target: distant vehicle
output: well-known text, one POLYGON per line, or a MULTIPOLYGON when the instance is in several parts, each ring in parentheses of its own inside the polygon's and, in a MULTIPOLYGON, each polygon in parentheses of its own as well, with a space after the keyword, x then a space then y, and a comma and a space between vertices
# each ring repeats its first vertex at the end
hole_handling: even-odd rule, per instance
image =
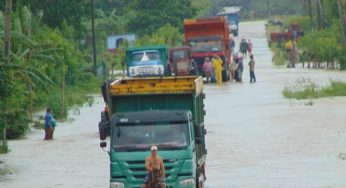
POLYGON ((126 58, 127 72, 129 77, 135 77, 158 76, 170 76, 170 70, 168 66, 168 48, 165 46, 147 46, 143 47, 135 48, 130 48, 126 49, 126 55, 125 60, 126 58))
POLYGON ((227 20, 223 17, 210 17, 212 18, 194 19, 188 19, 184 20, 184 27, 185 45, 190 47, 191 54, 191 58, 196 62, 198 67, 198 71, 204 75, 203 68, 203 64, 206 57, 212 58, 215 55, 220 57, 223 61, 223 80, 224 82, 228 81, 230 77, 229 70, 229 65, 231 61, 231 56, 230 35, 229 28, 227 20))
POLYGON ((136 35, 132 34, 128 34, 126 35, 121 35, 109 36, 107 39, 107 47, 110 52, 116 55, 117 55, 117 49, 125 42, 127 43, 129 47, 133 47, 136 40, 136 35))
POLYGON ((239 14, 242 7, 224 7, 222 11, 217 14, 219 16, 224 16, 227 20, 229 24, 230 31, 234 36, 238 36, 239 34, 239 14))
POLYGON ((183 47, 174 47, 170 49, 170 54, 169 58, 170 66, 173 73, 174 71, 175 76, 186 76, 190 75, 191 67, 192 67, 190 59, 190 48, 187 46, 183 47))
POLYGON ((283 20, 281 19, 272 19, 268 20, 268 23, 273 25, 282 26, 283 26, 283 20))
POLYGON ((305 35, 301 28, 299 24, 291 24, 288 29, 284 32, 272 32, 270 35, 271 42, 278 42, 284 40, 293 40, 305 35))
MULTIPOLYGON (((166 184, 168 188, 203 188, 206 179, 205 166, 207 150, 206 151, 205 136, 206 132, 205 128, 204 119, 205 114, 204 105, 203 81, 201 77, 191 76, 185 77, 125 78, 108 83, 102 90, 103 95, 108 107, 109 122, 104 120, 99 123, 99 129, 101 142, 100 147, 106 147, 106 136, 108 131, 110 134, 110 148, 108 153, 110 162, 110 188, 140 188, 145 176, 147 172, 144 166, 145 159, 149 154, 151 145, 157 145, 159 154, 163 159, 166 172, 166 184)), ((100 115, 104 118, 104 112, 100 115)))

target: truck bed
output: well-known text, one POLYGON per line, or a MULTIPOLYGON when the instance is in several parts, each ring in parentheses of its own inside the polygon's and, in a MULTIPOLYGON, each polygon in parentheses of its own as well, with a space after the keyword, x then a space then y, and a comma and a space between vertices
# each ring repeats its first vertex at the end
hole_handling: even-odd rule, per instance
POLYGON ((191 112, 196 126, 204 126, 204 113, 205 115, 203 99, 203 81, 201 77, 191 76, 187 76, 185 77, 167 77, 137 78, 126 78, 115 81, 109 85, 109 96, 113 101, 109 104, 111 114, 122 112, 135 112, 149 110, 186 110, 191 112))
POLYGON ((201 94, 203 90, 203 81, 201 77, 191 76, 187 76, 183 77, 158 77, 136 78, 128 78, 117 80, 110 84, 109 91, 110 95, 114 96, 117 95, 122 95, 145 94, 157 94, 180 93, 190 93, 201 94))

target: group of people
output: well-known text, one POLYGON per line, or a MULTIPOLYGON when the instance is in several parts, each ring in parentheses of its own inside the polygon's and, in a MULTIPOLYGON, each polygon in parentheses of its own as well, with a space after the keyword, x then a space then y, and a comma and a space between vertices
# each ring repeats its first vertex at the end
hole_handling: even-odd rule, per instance
MULTIPOLYGON (((242 54, 236 53, 233 57, 233 61, 231 64, 230 68, 231 78, 232 78, 231 81, 235 80, 237 82, 243 82, 243 78, 244 65, 243 61, 244 59, 244 55, 242 54)), ((255 69, 255 62, 254 55, 252 54, 250 54, 250 60, 248 64, 249 68, 250 78, 250 83, 254 83, 256 82, 255 69)))
POLYGON ((252 83, 256 82, 255 71, 254 73, 255 67, 255 62, 253 52, 253 44, 251 40, 251 39, 246 40, 245 38, 242 38, 239 44, 239 52, 234 53, 234 48, 235 48, 233 39, 231 47, 232 48, 233 60, 231 64, 230 65, 231 81, 235 80, 237 82, 242 82, 243 80, 244 62, 244 58, 250 57, 250 60, 248 64, 249 65, 250 77, 250 83, 252 83))
POLYGON ((209 57, 206 57, 204 62, 203 65, 203 71, 205 74, 208 83, 214 80, 215 80, 217 84, 222 84, 222 71, 223 61, 219 56, 215 55, 211 60, 209 57))
POLYGON ((244 38, 242 38, 240 43, 239 46, 239 50, 243 55, 244 57, 248 57, 247 56, 252 54, 253 50, 253 44, 249 38, 248 41, 244 38))

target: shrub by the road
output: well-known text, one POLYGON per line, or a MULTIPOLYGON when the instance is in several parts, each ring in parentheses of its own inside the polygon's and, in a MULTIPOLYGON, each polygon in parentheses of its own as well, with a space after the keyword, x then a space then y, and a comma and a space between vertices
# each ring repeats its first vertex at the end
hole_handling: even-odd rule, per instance
MULTIPOLYGON (((16 139, 21 137, 25 135, 25 133, 29 130, 28 123, 30 121, 29 117, 27 113, 23 111, 17 111, 6 115, 7 134, 6 134, 8 139, 16 139)), ((1 120, 0 124, 2 125, 0 130, 2 130, 2 126, 4 125, 4 118, 1 118, 1 120)), ((2 134, 0 134, 0 139, 2 139, 2 134)))
POLYGON ((331 97, 346 96, 346 82, 338 81, 331 81, 329 85, 325 87, 321 87, 316 84, 310 80, 301 79, 297 81, 295 86, 291 87, 286 87, 282 92, 285 97, 291 99, 310 99, 327 97, 331 97))

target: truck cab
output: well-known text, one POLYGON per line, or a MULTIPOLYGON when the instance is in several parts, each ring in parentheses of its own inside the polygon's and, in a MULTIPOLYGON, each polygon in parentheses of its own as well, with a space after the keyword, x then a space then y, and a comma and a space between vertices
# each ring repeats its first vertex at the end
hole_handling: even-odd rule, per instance
POLYGON ((211 58, 215 56, 219 56, 223 62, 222 78, 224 82, 229 81, 230 75, 229 67, 231 60, 230 36, 229 26, 226 18, 222 16, 223 17, 214 17, 194 19, 184 19, 184 29, 185 45, 190 47, 191 53, 191 57, 196 61, 198 68, 199 72, 202 73, 202 76, 206 76, 203 70, 203 64, 206 57, 211 58))
POLYGON ((126 49, 126 58, 125 56, 127 67, 127 72, 129 77, 136 77, 157 76, 169 76, 170 72, 167 61, 168 61, 168 50, 166 46, 152 46, 154 47, 147 46, 149 47, 131 48, 126 49))
POLYGON ((193 169, 197 166, 196 161, 193 156, 193 150, 196 146, 195 143, 192 118, 190 112, 186 111, 144 111, 142 112, 134 112, 114 114, 112 118, 112 132, 111 147, 114 152, 110 153, 112 171, 110 176, 114 179, 110 181, 110 187, 119 187, 119 185, 124 185, 124 187, 139 187, 143 182, 144 178, 147 173, 144 167, 145 160, 150 154, 150 147, 155 144, 158 148, 158 155, 163 158, 166 174, 166 184, 170 187, 194 187, 195 181, 196 173, 193 169))
POLYGON ((228 22, 230 31, 235 37, 239 35, 239 18, 240 12, 242 8, 243 7, 223 7, 222 11, 217 14, 219 16, 224 16, 225 18, 228 22))
POLYGON ((172 70, 175 74, 175 76, 189 76, 190 74, 191 69, 190 52, 190 48, 187 46, 183 47, 175 47, 170 49, 170 54, 169 58, 170 66, 172 70))
POLYGON ((237 14, 230 14, 226 16, 228 17, 227 18, 229 25, 230 31, 234 36, 238 36, 239 34, 239 15, 237 14))
POLYGON ((150 156, 150 147, 155 144, 158 148, 158 154, 163 160, 166 172, 165 183, 168 188, 200 188, 204 187, 205 177, 205 168, 206 154, 204 118, 205 113, 203 101, 204 97, 203 90, 203 82, 201 77, 165 77, 163 78, 127 78, 114 81, 108 85, 106 100, 109 111, 110 121, 108 124, 99 124, 101 147, 106 147, 106 136, 108 131, 110 131, 110 145, 109 149, 110 165, 110 188, 140 188, 147 173, 144 165, 146 157, 150 156))

